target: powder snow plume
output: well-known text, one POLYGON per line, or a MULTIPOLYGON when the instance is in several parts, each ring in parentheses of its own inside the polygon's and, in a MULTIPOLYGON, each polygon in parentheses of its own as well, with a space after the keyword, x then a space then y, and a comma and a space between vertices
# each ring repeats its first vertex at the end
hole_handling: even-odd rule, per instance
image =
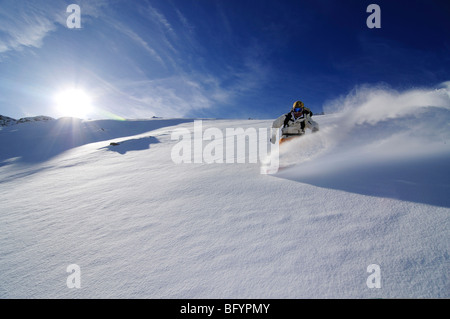
POLYGON ((426 186, 428 192, 436 191, 436 195, 450 191, 444 176, 450 176, 450 114, 450 82, 446 82, 436 89, 417 89, 401 92, 382 87, 357 87, 348 95, 330 102, 324 109, 328 115, 313 117, 320 125, 320 132, 313 134, 309 134, 285 144, 280 148, 280 166, 290 166, 278 174, 280 176, 325 187, 330 187, 359 192, 364 189, 363 193, 387 196, 385 192, 380 193, 381 188, 399 190, 398 184, 402 183, 402 191, 411 190, 412 185, 418 185, 412 193, 420 193, 426 186), (441 189, 436 189, 437 185, 432 179, 441 181, 441 189), (372 182, 378 185, 368 186, 372 182))
POLYGON ((449 151, 450 127, 450 82, 445 82, 440 89, 419 89, 403 92, 377 87, 358 87, 345 97, 334 100, 324 107, 325 111, 328 115, 324 120, 318 116, 314 119, 321 124, 321 132, 314 134, 308 134, 301 138, 285 144, 280 150, 281 164, 289 165, 327 159, 331 166, 336 161, 343 158, 355 161, 368 160, 376 158, 377 160, 427 155, 449 151))

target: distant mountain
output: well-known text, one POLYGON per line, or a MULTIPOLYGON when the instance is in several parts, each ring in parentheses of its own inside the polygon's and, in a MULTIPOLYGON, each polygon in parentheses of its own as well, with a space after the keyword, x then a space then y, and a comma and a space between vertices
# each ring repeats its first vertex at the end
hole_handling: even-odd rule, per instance
POLYGON ((8 126, 12 125, 17 124, 17 120, 14 119, 6 116, 0 115, 0 126, 8 126))
POLYGON ((29 117, 21 118, 17 120, 13 118, 1 115, 0 116, 0 127, 9 126, 18 124, 23 123, 41 121, 47 121, 54 120, 54 119, 48 116, 44 116, 42 115, 33 117, 29 117))

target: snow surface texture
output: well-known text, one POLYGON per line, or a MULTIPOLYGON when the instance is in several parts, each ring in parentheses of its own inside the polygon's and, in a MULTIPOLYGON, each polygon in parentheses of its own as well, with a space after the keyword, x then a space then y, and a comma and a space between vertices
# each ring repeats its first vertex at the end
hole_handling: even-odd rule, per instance
MULTIPOLYGON (((0 131, 1 152, 0 157, 0 298, 435 298, 450 298, 449 264, 450 206, 450 108, 448 87, 433 91, 421 90, 400 93, 387 90, 363 88, 336 102, 339 108, 337 113, 315 117, 321 128, 320 132, 283 144, 280 153, 281 164, 290 166, 274 175, 261 175, 259 164, 248 163, 240 164, 175 164, 171 158, 171 150, 179 141, 171 139, 171 133, 180 128, 193 129, 193 120, 158 119, 138 121, 83 121, 68 119, 8 126, 0 131), (80 265, 81 289, 66 287, 67 265, 80 265), (380 265, 381 288, 369 288, 367 267, 372 264, 380 265)), ((269 128, 272 120, 203 120, 203 130, 210 128, 269 128)))

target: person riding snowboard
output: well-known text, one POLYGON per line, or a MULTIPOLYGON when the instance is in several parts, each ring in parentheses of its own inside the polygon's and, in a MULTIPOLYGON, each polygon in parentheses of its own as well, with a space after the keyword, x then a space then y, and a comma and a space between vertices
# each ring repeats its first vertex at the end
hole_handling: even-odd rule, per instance
POLYGON ((305 128, 308 128, 315 132, 319 131, 319 124, 311 119, 313 114, 310 109, 305 107, 303 102, 299 101, 295 101, 293 105, 291 112, 285 114, 281 116, 274 121, 272 125, 272 133, 271 142, 273 145, 276 141, 276 134, 278 129, 282 127, 282 136, 280 140, 280 144, 294 137, 302 136, 305 132, 305 128))

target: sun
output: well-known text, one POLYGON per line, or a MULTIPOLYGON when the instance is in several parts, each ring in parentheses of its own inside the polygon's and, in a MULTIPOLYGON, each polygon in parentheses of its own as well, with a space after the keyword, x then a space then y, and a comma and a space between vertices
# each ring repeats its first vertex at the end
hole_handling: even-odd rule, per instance
POLYGON ((62 91, 55 95, 55 99, 56 107, 59 113, 63 116, 75 117, 80 118, 85 118, 92 110, 92 102, 90 97, 85 91, 81 89, 77 89, 73 88, 62 91))

